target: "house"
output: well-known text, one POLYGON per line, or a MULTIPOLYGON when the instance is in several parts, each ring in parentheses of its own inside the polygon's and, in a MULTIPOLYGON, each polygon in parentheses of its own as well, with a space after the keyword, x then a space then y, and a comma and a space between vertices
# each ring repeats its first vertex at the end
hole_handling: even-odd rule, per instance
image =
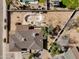
POLYGON ((27 25, 16 25, 17 29, 16 27, 16 30, 14 34, 10 34, 9 38, 10 44, 10 49, 11 51, 15 51, 28 50, 39 50, 43 49, 43 39, 45 39, 43 36, 43 34, 40 29, 37 29, 32 26, 28 27, 27 25))
POLYGON ((69 49, 64 55, 65 59, 79 59, 79 52, 76 47, 73 47, 69 49))
POLYGON ((79 52, 76 47, 71 47, 73 48, 69 48, 68 51, 62 54, 54 56, 53 59, 79 59, 79 52))

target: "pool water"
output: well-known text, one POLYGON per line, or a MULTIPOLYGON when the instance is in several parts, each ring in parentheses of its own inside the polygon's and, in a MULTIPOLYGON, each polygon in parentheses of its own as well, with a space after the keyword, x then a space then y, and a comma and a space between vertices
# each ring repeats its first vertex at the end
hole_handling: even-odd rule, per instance
POLYGON ((27 2, 33 2, 37 0, 22 0, 20 1, 25 3, 25 2, 29 3, 27 2))

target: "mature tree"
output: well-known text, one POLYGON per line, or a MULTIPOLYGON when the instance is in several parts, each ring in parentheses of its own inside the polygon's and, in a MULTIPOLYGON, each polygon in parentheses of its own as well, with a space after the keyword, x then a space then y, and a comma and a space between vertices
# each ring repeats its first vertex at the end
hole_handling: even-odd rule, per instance
POLYGON ((63 50, 61 50, 59 45, 55 42, 51 44, 51 46, 49 50, 52 56, 57 55, 64 52, 61 51, 63 50))
POLYGON ((79 0, 61 0, 61 1, 63 4, 64 5, 68 8, 73 9, 77 9, 75 8, 79 7, 79 0))
POLYGON ((52 35, 53 30, 53 26, 51 25, 47 26, 49 27, 42 27, 42 31, 44 35, 44 37, 47 37, 48 35, 52 35))

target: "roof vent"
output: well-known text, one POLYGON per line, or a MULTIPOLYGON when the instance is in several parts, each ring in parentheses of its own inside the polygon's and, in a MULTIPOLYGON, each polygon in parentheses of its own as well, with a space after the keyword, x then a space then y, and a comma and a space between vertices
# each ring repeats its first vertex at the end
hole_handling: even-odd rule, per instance
POLYGON ((22 25, 20 24, 22 23, 18 22, 14 25, 22 25))
POLYGON ((26 37, 25 39, 24 37, 24 41, 27 41, 26 37))
POLYGON ((39 33, 33 33, 32 36, 34 37, 39 36, 39 33))
POLYGON ((36 33, 35 36, 39 36, 39 33, 36 33))
POLYGON ((29 29, 34 29, 34 26, 29 26, 29 29))
POLYGON ((22 41, 27 41, 27 39, 26 38, 22 38, 22 41))

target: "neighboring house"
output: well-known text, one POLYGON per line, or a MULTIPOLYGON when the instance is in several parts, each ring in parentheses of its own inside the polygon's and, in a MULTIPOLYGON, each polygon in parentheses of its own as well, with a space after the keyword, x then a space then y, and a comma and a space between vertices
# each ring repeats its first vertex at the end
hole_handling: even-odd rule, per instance
POLYGON ((69 48, 68 51, 62 54, 54 56, 53 59, 79 59, 79 52, 76 47, 71 47, 73 48, 69 48))
POLYGON ((33 27, 29 27, 26 25, 17 25, 16 28, 17 26, 15 33, 16 34, 10 34, 9 38, 10 44, 10 50, 12 51, 25 50, 39 50, 43 49, 43 39, 45 39, 43 36, 43 34, 40 29, 36 29, 33 27))
POLYGON ((65 59, 64 54, 65 53, 58 55, 57 55, 52 58, 53 59, 65 59))
POLYGON ((65 59, 79 59, 79 52, 76 47, 72 47, 74 48, 70 48, 64 55, 65 59))

